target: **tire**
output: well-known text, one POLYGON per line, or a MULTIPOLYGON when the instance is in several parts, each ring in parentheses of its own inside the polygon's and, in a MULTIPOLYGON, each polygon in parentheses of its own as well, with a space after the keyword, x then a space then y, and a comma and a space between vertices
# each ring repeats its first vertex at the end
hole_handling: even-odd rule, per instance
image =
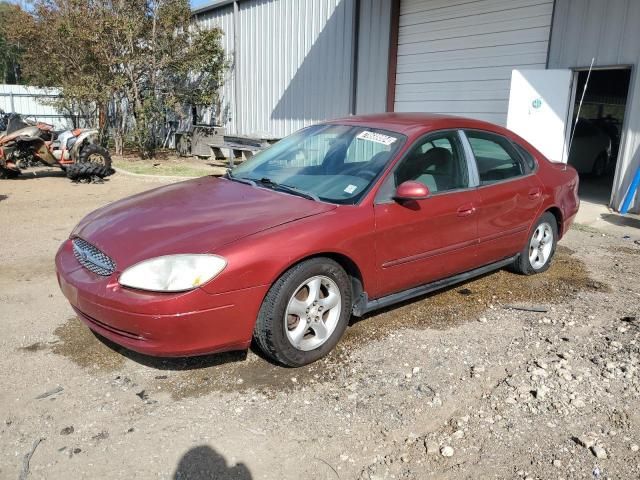
POLYGON ((78 163, 92 163, 101 165, 109 169, 111 169, 112 162, 109 151, 105 148, 99 145, 95 144, 88 144, 83 147, 81 151, 78 159, 78 163))
POLYGON ((352 300, 352 293, 350 277, 338 263, 328 258, 318 257, 299 263, 287 271, 271 286, 261 306, 254 330, 254 341, 265 355, 276 362, 289 367, 298 367, 312 363, 327 355, 335 346, 343 335, 351 316, 352 300))
POLYGON ((21 174, 21 170, 8 169, 0 166, 0 179, 12 179, 16 178, 21 174))
POLYGON ((607 156, 606 152, 601 152, 596 159, 593 165, 591 173, 593 177, 602 177, 606 173, 607 167, 607 156))
POLYGON ((102 179, 114 173, 112 168, 102 165, 90 162, 86 163, 76 163, 69 165, 66 169, 66 174, 68 178, 74 181, 86 180, 90 181, 95 177, 102 179))
POLYGON ((518 273, 526 275, 530 275, 544 272, 549 268, 556 249, 558 238, 558 229, 556 217, 551 212, 545 212, 536 222, 532 229, 525 246, 514 263, 514 270, 518 273), (539 243, 541 238, 545 239, 542 248, 534 246, 539 243), (535 248, 539 254, 533 258, 535 248))

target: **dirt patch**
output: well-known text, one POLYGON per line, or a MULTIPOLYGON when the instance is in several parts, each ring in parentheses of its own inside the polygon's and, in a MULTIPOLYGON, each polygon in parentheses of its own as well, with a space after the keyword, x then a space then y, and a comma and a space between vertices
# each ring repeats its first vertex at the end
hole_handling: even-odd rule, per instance
POLYGON ((630 255, 639 255, 640 253, 640 248, 622 246, 620 247, 609 247, 606 249, 610 252, 615 254, 622 253, 630 255))
POLYGON ((299 387, 308 386, 318 383, 335 380, 339 372, 340 360, 340 353, 335 351, 327 357, 311 365, 296 369, 291 369, 272 364, 254 353, 238 352, 217 355, 219 361, 214 365, 196 358, 189 371, 172 372, 167 378, 156 379, 152 390, 169 393, 173 399, 202 396, 217 391, 231 392, 253 390, 271 398, 277 391, 289 391, 299 387))
POLYGON ((403 328, 419 328, 446 329, 477 318, 485 310, 515 303, 553 304, 573 299, 580 290, 610 291, 609 286, 591 279, 583 262, 573 257, 570 249, 560 246, 550 269, 542 275, 524 276, 502 270, 416 300, 395 306, 360 319, 356 319, 332 354, 314 364, 296 369, 289 369, 274 365, 252 352, 236 352, 192 358, 161 359, 140 355, 123 349, 109 342, 101 341, 74 317, 54 332, 63 342, 52 347, 54 352, 67 357, 83 367, 107 371, 112 371, 122 367, 126 357, 155 369, 167 371, 167 375, 156 376, 152 390, 169 393, 172 398, 198 397, 216 391, 237 391, 254 390, 270 397, 276 391, 287 391, 321 382, 334 381, 340 375, 350 353, 362 345, 403 328))
POLYGON ((30 262, 25 262, 15 263, 7 265, 3 265, 2 272, 2 278, 0 278, 0 284, 4 283, 21 282, 29 282, 34 279, 51 276, 55 274, 55 268, 53 260, 47 257, 43 258, 35 265, 30 262))
POLYGON ((601 230, 598 229, 594 227, 592 227, 588 225, 578 223, 574 223, 571 228, 577 231, 593 234, 604 237, 605 237, 609 236, 601 230))
POLYGON ((54 353, 66 357, 82 367, 94 370, 107 371, 112 371, 122 368, 125 362, 125 357, 108 345, 100 340, 76 317, 71 317, 62 325, 55 329, 53 333, 60 339, 60 342, 53 345, 51 349, 54 353))
POLYGON ((552 264, 548 271, 540 275, 525 276, 502 270, 488 274, 471 281, 444 290, 438 291, 416 300, 391 307, 369 317, 365 317, 350 328, 341 344, 350 348, 361 341, 380 338, 396 328, 422 328, 445 329, 476 318, 483 312, 492 308, 503 308, 504 305, 517 303, 544 304, 554 304, 571 300, 580 290, 591 290, 606 293, 610 291, 609 286, 591 278, 583 262, 572 256, 574 252, 566 247, 559 246, 552 264))
POLYGON ((126 478, 132 470, 145 478, 173 478, 189 460, 206 476, 215 477, 217 465, 246 465, 254 479, 336 478, 370 480, 377 478, 591 478, 596 464, 602 478, 638 478, 638 429, 640 317, 636 273, 640 267, 640 255, 620 253, 618 247, 638 247, 623 234, 636 235, 632 229, 605 236, 572 229, 561 242, 577 252, 561 248, 551 271, 529 278, 498 272, 372 315, 349 328, 346 338, 329 358, 304 369, 287 369, 271 365, 251 351, 192 359, 150 361, 105 345, 74 318, 61 327, 72 314, 51 270, 45 275, 30 273, 49 269, 58 246, 84 214, 110 202, 166 183, 156 178, 114 175, 106 186, 73 185, 62 177, 35 176, 23 181, 2 183, 2 193, 11 197, 0 205, 0 224, 5 245, 20 246, 0 255, 0 314, 4 327, 0 372, 0 402, 3 414, 0 438, 0 477, 19 478, 23 455, 31 451, 34 440, 47 437, 32 458, 30 475, 36 478, 75 478, 81 470, 86 478, 126 478), (571 439, 593 439, 609 458, 596 458, 593 451, 571 439), (506 304, 546 307, 546 313, 510 310, 506 304), (215 450, 216 457, 192 457, 193 450, 205 447, 215 450), (17 271, 28 271, 32 282, 18 282, 17 271), (65 389, 44 398, 35 398, 60 387, 65 389), (452 458, 439 453, 446 447, 453 450, 452 458), (291 452, 308 452, 301 462, 291 452))

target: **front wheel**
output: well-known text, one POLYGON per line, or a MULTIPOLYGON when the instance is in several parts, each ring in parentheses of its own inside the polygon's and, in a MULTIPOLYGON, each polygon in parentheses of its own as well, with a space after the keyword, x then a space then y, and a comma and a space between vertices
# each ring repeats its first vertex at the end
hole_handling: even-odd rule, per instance
POLYGON ((266 296, 261 307, 254 331, 254 339, 259 348, 271 359, 286 366, 297 367, 311 363, 327 355, 335 346, 344 333, 351 315, 352 295, 350 278, 338 263, 328 258, 315 258, 300 263, 287 271, 273 284, 266 296))
POLYGON ((106 167, 107 170, 111 169, 111 158, 108 150, 100 145, 94 144, 87 144, 82 149, 78 159, 78 163, 90 163, 106 167))
POLYGON ((527 244, 514 263, 514 269, 520 274, 530 275, 546 271, 549 267, 555 251, 558 238, 558 228, 555 216, 551 212, 546 212, 539 218, 535 224, 527 244))
POLYGON ((0 166, 0 179, 12 179, 16 178, 21 175, 21 171, 18 169, 11 169, 0 166))

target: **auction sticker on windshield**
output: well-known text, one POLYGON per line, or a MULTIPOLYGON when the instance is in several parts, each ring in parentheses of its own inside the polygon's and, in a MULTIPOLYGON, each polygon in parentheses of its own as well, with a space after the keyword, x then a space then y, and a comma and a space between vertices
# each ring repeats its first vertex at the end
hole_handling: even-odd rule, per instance
POLYGON ((374 142, 383 144, 388 146, 394 143, 398 139, 393 137, 379 133, 368 131, 366 130, 357 135, 357 138, 374 142))

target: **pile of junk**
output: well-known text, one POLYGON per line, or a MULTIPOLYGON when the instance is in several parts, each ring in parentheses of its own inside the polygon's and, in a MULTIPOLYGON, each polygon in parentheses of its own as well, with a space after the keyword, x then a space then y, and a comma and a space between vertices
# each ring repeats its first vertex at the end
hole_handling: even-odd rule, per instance
POLYGON ((29 119, 15 113, 6 113, 0 109, 0 179, 17 178, 25 169, 40 166, 58 167, 65 171, 68 178, 77 182, 97 182, 114 173, 111 164, 111 158, 108 150, 99 144, 99 132, 95 129, 80 128, 55 132, 53 125, 29 119))

